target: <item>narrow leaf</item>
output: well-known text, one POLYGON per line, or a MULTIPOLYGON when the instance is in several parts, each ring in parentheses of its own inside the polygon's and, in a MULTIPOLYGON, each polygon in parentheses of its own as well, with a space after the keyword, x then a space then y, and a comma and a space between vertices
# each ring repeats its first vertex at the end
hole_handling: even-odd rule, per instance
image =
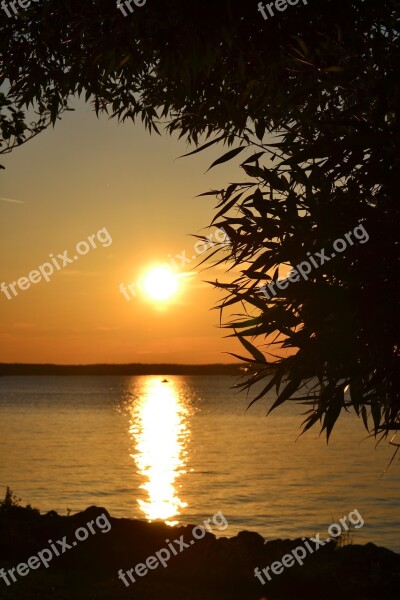
POLYGON ((190 156, 202 151, 211 146, 224 139, 225 135, 225 134, 217 138, 195 149, 195 150, 183 155, 177 158, 181 158, 190 156))
POLYGON ((242 146, 229 151, 228 152, 214 162, 212 164, 206 172, 207 172, 213 168, 213 167, 226 162, 230 160, 236 156, 245 149, 245 146, 242 146))
POLYGON ((265 357, 261 351, 260 351, 247 340, 239 334, 237 332, 236 336, 249 353, 253 356, 256 361, 263 364, 267 364, 266 363, 265 357))

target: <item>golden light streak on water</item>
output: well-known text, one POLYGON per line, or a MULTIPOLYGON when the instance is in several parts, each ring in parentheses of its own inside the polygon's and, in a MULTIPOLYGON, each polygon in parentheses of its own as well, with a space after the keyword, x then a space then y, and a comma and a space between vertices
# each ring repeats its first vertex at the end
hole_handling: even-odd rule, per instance
POLYGON ((160 519, 171 525, 177 524, 176 518, 187 504, 180 499, 177 481, 182 474, 186 473, 185 467, 187 452, 187 446, 190 436, 188 424, 188 409, 180 399, 174 381, 164 382, 158 377, 146 378, 140 398, 132 407, 130 433, 133 439, 136 451, 131 455, 139 472, 143 477, 144 481, 140 487, 146 491, 147 500, 137 499, 141 510, 149 521, 160 519))

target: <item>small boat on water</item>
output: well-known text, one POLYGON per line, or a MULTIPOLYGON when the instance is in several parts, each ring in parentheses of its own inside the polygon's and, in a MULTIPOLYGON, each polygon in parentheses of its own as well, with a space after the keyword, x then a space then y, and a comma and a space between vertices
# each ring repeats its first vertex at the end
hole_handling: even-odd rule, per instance
POLYGON ((163 383, 168 383, 168 380, 167 379, 163 379, 162 382, 163 383))

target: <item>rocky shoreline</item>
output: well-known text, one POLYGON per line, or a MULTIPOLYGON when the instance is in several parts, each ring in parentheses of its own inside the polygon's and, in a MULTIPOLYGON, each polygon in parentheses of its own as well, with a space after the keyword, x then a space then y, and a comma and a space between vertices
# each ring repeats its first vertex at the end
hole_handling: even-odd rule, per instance
POLYGON ((0 567, 5 575, 0 580, 0 598, 6 600, 16 599, 65 600, 117 600, 121 598, 180 600, 310 600, 320 598, 336 600, 398 600, 400 587, 400 555, 372 544, 338 546, 334 543, 326 545, 307 557, 302 566, 296 564, 274 577, 263 586, 254 575, 254 568, 273 564, 304 541, 298 540, 280 540, 265 541, 258 533, 244 531, 231 538, 217 538, 210 532, 194 542, 192 532, 194 526, 169 527, 163 523, 148 523, 136 520, 112 518, 105 508, 91 507, 73 516, 65 517, 53 512, 42 515, 28 507, 13 506, 0 511, 0 567), (174 540, 185 549, 175 553, 170 545, 171 555, 165 568, 160 564, 147 569, 144 565, 148 559, 174 540), (88 523, 99 524, 108 522, 111 528, 87 533, 87 539, 77 542, 76 532, 88 529, 88 523), (46 569, 32 558, 45 548, 51 548, 53 556, 46 569), (136 566, 134 582, 128 579, 128 587, 118 575, 121 570, 125 573, 136 566), (15 583, 8 571, 14 568, 15 583), (26 565, 30 557, 31 571, 26 565))

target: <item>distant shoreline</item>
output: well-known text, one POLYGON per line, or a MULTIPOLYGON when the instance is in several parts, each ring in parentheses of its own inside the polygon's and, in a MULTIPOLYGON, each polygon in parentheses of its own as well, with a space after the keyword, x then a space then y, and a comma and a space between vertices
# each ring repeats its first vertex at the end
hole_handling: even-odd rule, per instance
POLYGON ((168 364, 142 364, 138 363, 126 364, 100 364, 78 365, 36 364, 12 364, 0 363, 0 376, 72 376, 76 375, 87 376, 104 376, 117 375, 121 376, 138 375, 227 375, 238 376, 242 374, 242 370, 245 364, 220 364, 198 365, 168 364))

